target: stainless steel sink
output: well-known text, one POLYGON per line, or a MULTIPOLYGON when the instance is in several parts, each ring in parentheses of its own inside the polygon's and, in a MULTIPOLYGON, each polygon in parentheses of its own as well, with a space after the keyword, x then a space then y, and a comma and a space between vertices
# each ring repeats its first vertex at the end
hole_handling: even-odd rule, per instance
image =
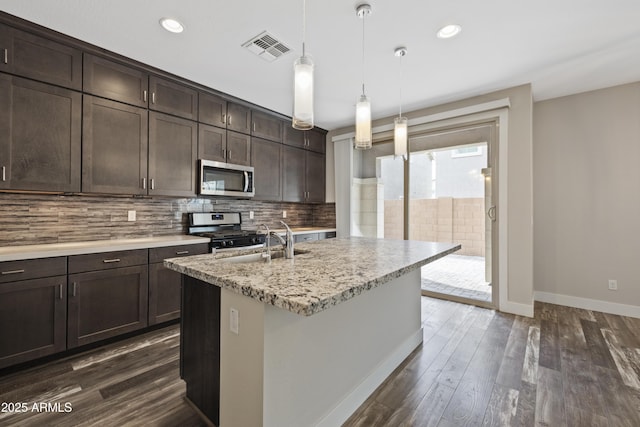
MULTIPOLYGON (((239 255, 222 258, 218 259, 219 262, 230 263, 244 263, 267 262, 264 251, 259 253, 254 253, 243 255, 239 255)), ((284 258, 284 251, 280 250, 271 251, 271 260, 282 258, 284 258)), ((294 249, 294 257, 297 255, 309 253, 309 250, 302 250, 294 249)))

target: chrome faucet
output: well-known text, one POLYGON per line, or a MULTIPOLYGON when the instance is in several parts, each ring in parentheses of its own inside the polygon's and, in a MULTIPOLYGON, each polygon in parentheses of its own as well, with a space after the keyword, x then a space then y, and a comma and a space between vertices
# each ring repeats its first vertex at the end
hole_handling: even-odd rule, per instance
POLYGON ((271 261, 270 240, 271 232, 269 228, 266 224, 262 224, 264 228, 265 226, 266 232, 266 240, 265 238, 266 253, 261 256, 265 259, 265 261, 269 262, 271 261))
POLYGON ((285 257, 288 259, 293 259, 294 255, 294 240, 292 231, 288 225, 283 221, 279 221, 285 226, 286 230, 286 241, 283 245, 285 250, 285 257))

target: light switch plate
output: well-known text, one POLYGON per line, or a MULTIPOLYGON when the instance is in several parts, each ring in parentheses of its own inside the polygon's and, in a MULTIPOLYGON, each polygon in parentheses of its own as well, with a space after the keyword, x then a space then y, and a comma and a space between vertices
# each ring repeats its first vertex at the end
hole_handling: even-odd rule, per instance
POLYGON ((282 218, 287 218, 287 214, 286 210, 283 210, 282 214, 282 218))
POLYGON ((249 211, 249 219, 254 219, 254 211, 249 211))
POLYGON ((136 221, 136 211, 134 210, 129 210, 128 213, 128 221, 131 222, 136 221))

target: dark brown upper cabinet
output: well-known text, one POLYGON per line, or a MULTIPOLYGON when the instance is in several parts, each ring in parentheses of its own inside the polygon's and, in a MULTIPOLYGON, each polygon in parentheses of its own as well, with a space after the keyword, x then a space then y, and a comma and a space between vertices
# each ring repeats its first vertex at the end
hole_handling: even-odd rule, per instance
POLYGON ((198 119, 198 92, 194 89, 173 81, 162 79, 155 76, 151 76, 149 82, 149 90, 150 96, 149 109, 158 111, 194 121, 198 119))
POLYGON ((251 134, 251 111, 248 107, 230 102, 227 102, 227 129, 246 134, 251 134))
POLYGON ((81 91, 82 85, 82 54, 80 50, 22 31, 0 24, 0 70, 5 72, 40 81, 81 91))
POLYGON ((276 117, 263 113, 254 111, 252 114, 252 125, 251 134, 252 136, 277 142, 282 142, 283 125, 283 121, 276 117))
POLYGON ((325 201, 325 155, 306 150, 284 145, 283 146, 282 165, 283 197, 283 201, 294 202, 321 203, 325 201))
POLYGON ((213 161, 226 162, 227 136, 227 130, 216 127, 200 123, 198 125, 198 158, 213 161))
POLYGON ((208 93, 200 92, 199 96, 198 121, 205 124, 222 128, 226 128, 227 124, 227 101, 220 97, 208 93))
POLYGON ((146 108, 125 104, 84 94, 83 107, 82 191, 97 193, 147 195, 147 158, 148 136, 148 113, 146 108))
POLYGON ((282 184, 281 161, 283 149, 283 145, 275 142, 256 138, 252 138, 251 157, 251 164, 254 168, 255 200, 278 201, 282 201, 282 184))
POLYGON ((197 159, 198 152, 197 145, 197 123, 192 121, 152 111, 149 115, 149 156, 148 161, 149 167, 148 174, 149 180, 148 195, 182 196, 191 197, 196 195, 197 159))
POLYGON ((290 126, 285 126, 284 135, 284 144, 304 149, 321 153, 325 153, 326 137, 326 132, 318 130, 301 131, 295 129, 290 126))
POLYGON ((80 93, 71 90, 20 78, 5 74, 0 74, 0 151, 0 188, 19 190, 28 190, 62 192, 80 192, 81 126, 82 97, 80 93))
POLYGON ((248 135, 230 131, 227 131, 227 138, 226 161, 228 163, 249 166, 251 163, 251 142, 252 138, 248 135))
POLYGON ((148 92, 149 76, 146 72, 99 57, 89 54, 85 54, 83 64, 83 91, 95 95, 141 107, 146 107, 148 104, 148 92))

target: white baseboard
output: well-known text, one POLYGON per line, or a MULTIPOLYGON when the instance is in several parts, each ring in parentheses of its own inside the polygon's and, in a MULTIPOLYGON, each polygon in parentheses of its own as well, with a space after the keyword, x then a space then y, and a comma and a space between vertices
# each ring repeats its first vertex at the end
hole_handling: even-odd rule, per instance
POLYGON ((512 302, 512 301, 505 300, 499 302, 499 310, 502 312, 528 317, 534 317, 534 309, 533 304, 524 304, 512 302))
POLYGON ((319 427, 331 427, 342 425, 395 369, 414 350, 423 342, 423 328, 420 329, 403 342, 389 357, 379 365, 344 399, 326 416, 315 425, 319 427))
POLYGON ((629 305, 598 300, 545 292, 534 292, 534 300, 542 302, 555 304, 578 308, 631 317, 640 318, 640 306, 629 305))

